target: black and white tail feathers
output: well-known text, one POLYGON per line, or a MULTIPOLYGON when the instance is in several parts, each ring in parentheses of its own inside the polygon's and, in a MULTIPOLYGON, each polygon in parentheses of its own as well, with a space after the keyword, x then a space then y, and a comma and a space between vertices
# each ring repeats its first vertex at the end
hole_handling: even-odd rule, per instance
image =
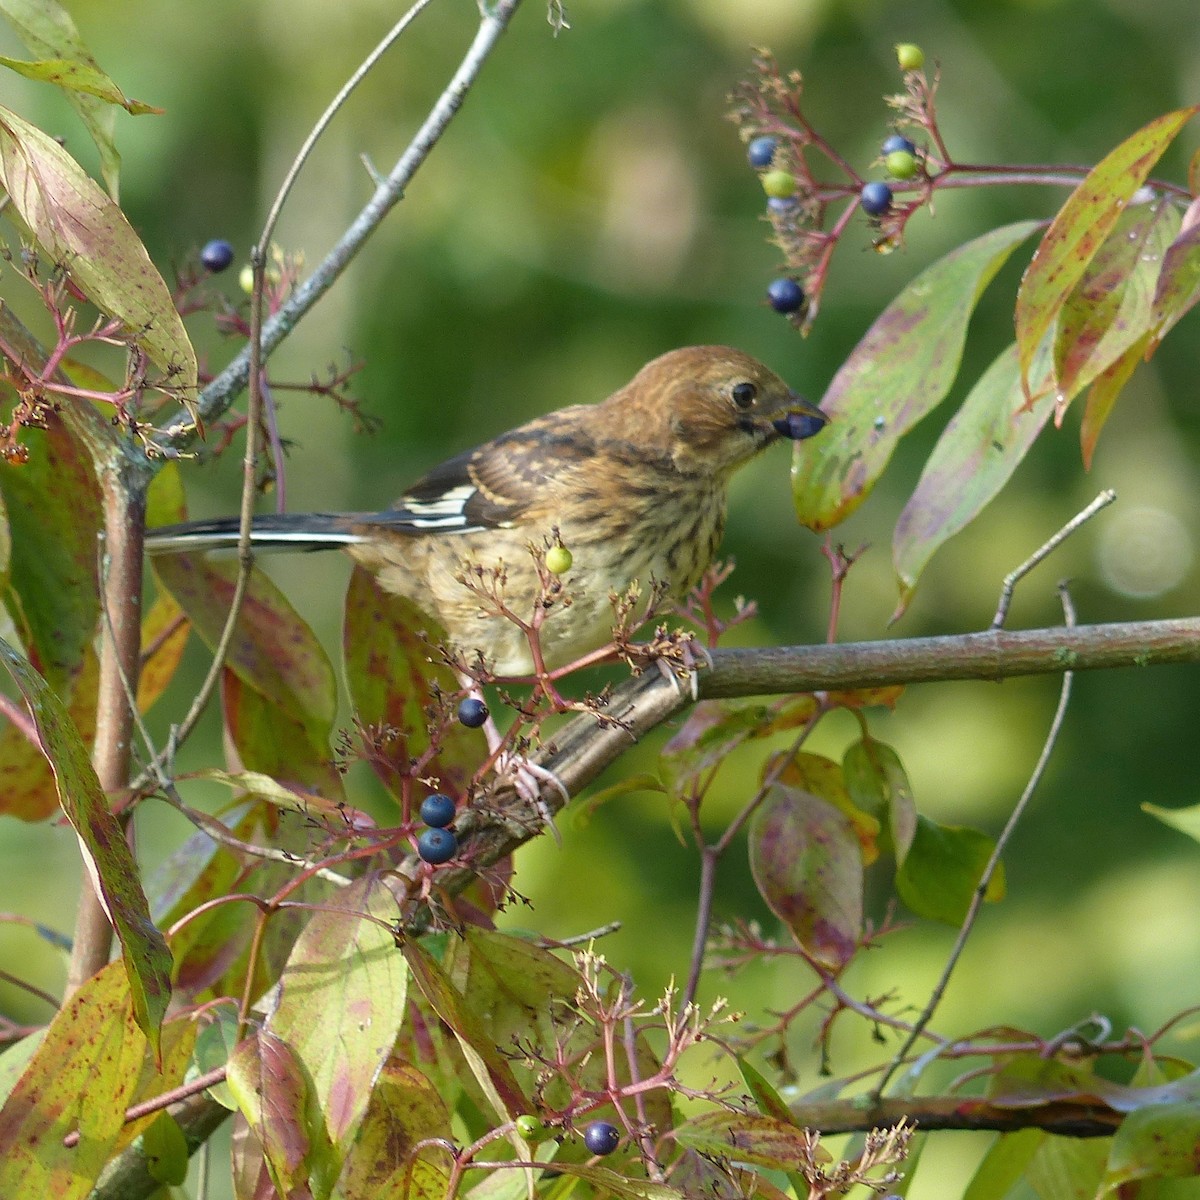
MULTIPOLYGON (((309 551, 340 548, 363 540, 365 535, 353 528, 358 522, 378 521, 378 514, 283 513, 255 515, 251 528, 251 543, 256 550, 279 550, 309 551)), ((146 551, 151 554, 184 553, 237 548, 240 521, 235 516, 159 527, 146 531, 146 551)))

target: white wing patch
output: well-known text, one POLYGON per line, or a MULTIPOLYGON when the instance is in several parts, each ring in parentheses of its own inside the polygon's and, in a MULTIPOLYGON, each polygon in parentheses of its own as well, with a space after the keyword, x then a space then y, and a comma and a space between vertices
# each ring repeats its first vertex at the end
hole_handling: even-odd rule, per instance
POLYGON ((478 492, 475 486, 467 484, 452 488, 433 499, 428 500, 403 497, 402 510, 408 517, 408 521, 415 529, 465 529, 469 523, 464 510, 467 504, 478 492))

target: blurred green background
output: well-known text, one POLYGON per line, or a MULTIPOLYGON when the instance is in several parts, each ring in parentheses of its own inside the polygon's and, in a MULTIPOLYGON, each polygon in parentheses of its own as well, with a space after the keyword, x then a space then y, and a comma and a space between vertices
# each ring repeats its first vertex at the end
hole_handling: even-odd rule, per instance
MULTIPOLYGON (((907 250, 881 259, 861 219, 838 250, 820 318, 805 341, 762 303, 779 256, 766 242, 762 194, 724 109, 756 45, 805 73, 809 117, 864 172, 889 128, 882 96, 900 89, 892 44, 916 40, 942 68, 942 129, 960 162, 1093 162, 1154 115, 1200 99, 1200 29, 1193 0, 570 0, 570 29, 554 38, 541 0, 527 0, 457 121, 367 251, 272 361, 276 378, 300 380, 350 356, 366 361, 354 390, 385 429, 365 438, 327 401, 282 392, 289 508, 379 508, 439 459, 552 407, 603 397, 650 357, 684 343, 731 342, 764 359, 814 400, 887 300, 938 255, 999 222, 1053 213, 1064 193, 1032 188, 947 193, 910 223, 907 250)), ((1009 899, 985 913, 935 1025, 953 1034, 1005 1021, 1048 1035, 1096 1010, 1148 1031, 1197 997, 1197 848, 1139 811, 1145 801, 1174 807, 1196 801, 1198 672, 1177 668, 1082 676, 1050 774, 1007 858, 1009 899)), ((840 635, 847 640, 979 629, 990 620, 1002 576, 1105 486, 1121 499, 1019 588, 1012 625, 1059 621, 1054 582, 1069 575, 1082 622, 1195 613, 1200 584, 1195 558, 1199 422, 1194 313, 1131 382, 1086 476, 1079 465, 1077 411, 1045 435, 1002 498, 933 561, 907 617, 888 631, 895 595, 888 549, 892 525, 946 416, 939 412, 911 437, 872 498, 837 535, 849 548, 871 544, 847 584, 840 635)), ((164 273, 218 235, 247 252, 287 165, 318 113, 401 9, 375 0, 213 0, 203 5, 77 0, 70 5, 86 41, 127 94, 166 108, 165 117, 120 118, 124 206, 164 273)), ((585 826, 566 816, 562 851, 545 838, 522 855, 519 885, 532 904, 507 920, 561 937, 622 920, 603 950, 651 995, 686 967, 696 888, 697 857, 675 840, 660 799, 635 795, 606 806, 585 826)), ((901 751, 923 812, 997 831, 1030 772, 1057 698, 1057 680, 914 688, 873 728, 901 751)), ((286 208, 277 241, 315 264, 370 193, 362 156, 388 170, 453 69, 477 23, 471 0, 437 0, 384 61, 325 136, 286 208)), ((817 540, 796 526, 789 505, 787 449, 777 448, 738 477, 725 548, 739 563, 731 590, 757 599, 762 615, 741 637, 763 644, 822 640, 830 585, 817 540)), ((0 823, 0 905, 69 932, 79 869, 68 829, 0 823)), ((919 1007, 954 934, 921 926, 896 936, 854 968, 846 983, 859 996, 890 991, 919 1007)), ((273 561, 270 570, 334 647, 345 564, 323 556, 273 561)), ((979 307, 955 400, 1009 339, 1020 250, 979 307)), ((90 167, 87 138, 51 89, 0 75, 0 100, 55 133, 90 167)), ((742 980, 709 981, 749 1010, 786 1007, 812 983, 802 972, 757 967, 742 980)), ((952 1134, 928 1154, 915 1196, 956 1195, 983 1142, 952 1134)), ((239 454, 185 470, 193 516, 234 511, 239 454)), ((63 961, 27 930, 0 926, 0 962, 56 991, 63 961)), ((722 868, 716 915, 767 918, 740 853, 722 868)), ((758 756, 732 761, 707 816, 718 829, 753 787, 758 756)), ((833 1041, 838 1075, 876 1056, 868 1030, 845 1023, 833 1041)), ((154 859, 186 834, 178 820, 147 812, 143 848, 154 859)), ((218 370, 236 349, 199 320, 191 325, 207 367, 218 370)), ((813 748, 838 757, 857 729, 845 716, 823 726, 813 748)), ((1192 125, 1158 171, 1181 179, 1199 138, 1192 125)), ((20 1021, 45 1019, 36 1000, 5 990, 2 1010, 20 1021)), ((791 1049, 816 1084, 810 1025, 798 1027, 791 1049)), ((213 724, 180 763, 209 761, 219 745, 213 724)), ((160 733, 188 693, 181 685, 156 712, 160 733)), ((237 300, 236 268, 215 282, 237 300)), ((655 742, 626 760, 652 766, 655 742)), ((204 664, 193 647, 191 685, 204 664)))

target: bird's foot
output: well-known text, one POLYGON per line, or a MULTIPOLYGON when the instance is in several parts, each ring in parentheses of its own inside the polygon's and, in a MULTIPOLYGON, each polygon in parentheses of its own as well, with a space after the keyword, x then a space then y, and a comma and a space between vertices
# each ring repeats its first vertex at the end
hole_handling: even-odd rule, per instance
POLYGON ((542 796, 543 787, 549 785, 559 792, 565 803, 570 801, 570 794, 560 779, 550 770, 517 753, 505 752, 498 758, 495 767, 498 779, 510 780, 519 797, 536 810, 539 816, 550 831, 558 845, 562 846, 562 838, 554 820, 554 814, 542 796))

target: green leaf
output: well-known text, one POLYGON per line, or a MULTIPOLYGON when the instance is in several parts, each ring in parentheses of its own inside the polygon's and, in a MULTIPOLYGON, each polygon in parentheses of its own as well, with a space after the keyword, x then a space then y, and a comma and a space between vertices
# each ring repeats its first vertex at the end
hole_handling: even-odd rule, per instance
POLYGON ((1035 1154, 1026 1173, 1026 1179, 1038 1197, 1052 1197, 1056 1200, 1092 1200, 1102 1193, 1099 1189, 1103 1178, 1107 1144, 1103 1139, 1074 1139, 1066 1137, 1051 1137, 1044 1140, 1035 1154))
POLYGON ((126 97, 112 79, 96 66, 77 60, 57 58, 27 61, 0 55, 0 64, 27 78, 55 85, 67 92, 81 92, 124 108, 132 115, 163 114, 164 110, 126 97))
MULTIPOLYGON (((94 58, 83 42, 71 17, 56 0, 0 0, 0 10, 28 49, 39 58, 68 60, 102 74, 94 58)), ((101 172, 110 195, 117 198, 120 158, 113 139, 116 110, 109 99, 72 89, 64 92, 68 101, 76 111, 96 145, 100 155, 101 172)), ((159 111, 141 105, 141 111, 159 111)), ((126 106, 124 99, 116 102, 126 106)))
POLYGON ((68 712, 41 676, 8 643, 0 639, 0 655, 29 707, 45 753, 53 769, 63 810, 78 836, 90 876, 120 940, 137 1022, 158 1053, 161 1024, 171 995, 171 956, 162 935, 153 923, 134 860, 119 823, 113 815, 82 740, 68 712))
POLYGON ((444 971, 424 947, 409 938, 403 942, 403 950, 412 972, 413 981, 439 1017, 452 1031, 475 1078, 501 1121, 512 1120, 529 1110, 529 1105, 522 1093, 509 1063, 490 1037, 468 998, 458 991, 444 971))
MULTIPOLYGON (((674 1136, 679 1145, 724 1158, 777 1170, 790 1171, 811 1158, 812 1148, 809 1132, 792 1121, 783 1121, 757 1114, 711 1110, 689 1119, 676 1128, 674 1136)), ((827 1155, 823 1148, 818 1148, 818 1154, 827 1155)))
POLYGON ((142 1152, 146 1162, 146 1170, 155 1181, 166 1185, 181 1185, 187 1179, 189 1154, 187 1141, 178 1123, 169 1112, 161 1111, 142 1134, 142 1152))
POLYGON ((1104 1191, 1110 1191, 1134 1179, 1187 1177, 1200 1174, 1200 1164, 1197 1160, 1197 1147, 1200 1143, 1200 1103, 1192 1101, 1143 1108, 1129 1114, 1122 1123, 1113 1140, 1104 1179, 1104 1191))
MULTIPOLYGON (((225 1066, 236 1045, 237 1020, 228 1009, 217 1007, 213 1014, 213 1018, 200 1032, 196 1040, 194 1051, 194 1061, 196 1069, 202 1075, 225 1066)), ((206 1088, 206 1094, 220 1105, 235 1112, 239 1106, 225 1082, 220 1082, 206 1088)))
POLYGON ((761 896, 807 953, 836 972, 854 955, 863 922, 863 860, 861 847, 849 818, 827 801, 808 792, 776 784, 754 814, 749 835, 750 866, 761 896))
POLYGON ((842 771, 849 796, 856 806, 885 821, 897 863, 903 862, 915 834, 917 814, 908 777, 897 753, 893 748, 868 736, 847 748, 843 758, 842 771))
POLYGON ((9 110, 0 108, 0 180, 22 221, 47 257, 62 265, 95 306, 127 327, 130 337, 162 371, 169 386, 178 389, 181 401, 194 411, 197 368, 195 353, 169 291, 138 237, 116 204, 103 192, 56 141, 9 110))
POLYGON ((307 1069, 336 1154, 343 1157, 366 1112, 374 1080, 388 1058, 405 1016, 407 973, 406 963, 386 922, 395 922, 400 915, 396 899, 377 877, 368 877, 347 888, 336 898, 336 906, 346 911, 322 911, 314 914, 298 940, 281 977, 279 1002, 266 1027, 287 1042, 307 1069))
POLYGON ((1154 305, 1155 291, 1166 254, 1179 229, 1180 217, 1174 205, 1162 200, 1154 203, 1133 205, 1122 213, 1109 236, 1102 243, 1060 311, 1054 344, 1055 380, 1059 413, 1071 398, 1113 365, 1133 346, 1143 340, 1155 323, 1154 305))
POLYGON ((414 1066, 393 1059, 386 1062, 370 1095, 367 1111, 339 1179, 340 1188, 346 1197, 370 1197, 374 1200, 443 1200, 448 1182, 448 1162, 435 1146, 413 1153, 417 1143, 429 1139, 450 1139, 453 1135, 447 1106, 430 1080, 414 1066))
POLYGON ((925 466, 915 490, 898 519, 893 538, 893 561, 901 595, 892 619, 903 615, 925 565, 941 545, 976 517, 1012 475, 1054 410, 1054 398, 1043 393, 1030 409, 1024 405, 1016 346, 1010 346, 989 367, 943 432, 925 466))
POLYGON ((1200 805, 1193 805, 1185 808, 1169 809, 1148 803, 1142 803, 1141 809, 1167 825, 1188 836, 1200 843, 1200 805))
POLYGON ((822 433, 819 453, 797 452, 793 459, 793 497, 800 522, 817 531, 831 528, 843 520, 864 501, 888 463, 900 438, 944 399, 957 376, 970 317, 982 292, 1017 246, 1043 223, 1027 220, 996 229, 961 246, 925 270, 881 314, 835 376, 820 404, 832 422, 822 433))
MULTIPOLYGON (((429 711, 436 706, 436 694, 453 695, 460 687, 450 669, 431 660, 435 646, 446 641, 444 634, 407 599, 385 592, 370 573, 356 566, 347 588, 343 632, 343 658, 347 687, 358 718, 362 725, 389 732, 370 748, 369 763, 395 797, 401 797, 411 761, 420 758, 430 746, 429 711)), ((486 752, 482 731, 468 729, 451 716, 438 736, 438 751, 421 776, 438 778, 441 787, 461 796, 486 752)))
POLYGON ((132 1016, 128 978, 120 963, 111 963, 86 982, 55 1016, 37 1050, 0 1112, 0 1196, 81 1200, 90 1193, 125 1125, 124 1114, 137 1085, 148 1043, 132 1016), (64 1148, 63 1139, 75 1131, 81 1135, 77 1146, 64 1148))
POLYGON ((1028 400, 1040 396, 1048 381, 1030 376, 1038 349, 1085 270, 1120 218, 1129 199, 1145 181, 1156 162, 1187 121, 1200 109, 1200 104, 1161 115, 1120 144, 1089 172, 1052 221, 1022 279, 1016 302, 1015 317, 1019 378, 1023 397, 1028 400))
POLYGON ((1043 1130, 1025 1129, 997 1136, 976 1171, 965 1191, 962 1200, 1004 1200, 1024 1174, 1032 1158, 1047 1136, 1043 1130))
POLYGON ((227 1063, 227 1083, 247 1123, 263 1149, 271 1178, 281 1196, 310 1196, 315 1200, 327 1200, 336 1180, 336 1158, 328 1138, 314 1087, 295 1051, 284 1040, 264 1028, 239 1043, 227 1063))
POLYGON ((1090 470, 1099 436, 1115 404, 1117 398, 1135 369, 1147 353, 1151 342, 1151 335, 1147 333, 1130 347, 1126 352, 1095 379, 1088 394, 1080 431, 1081 452, 1085 468, 1090 470))
MULTIPOLYGON (((994 847, 994 841, 984 833, 970 828, 941 825, 918 814, 914 839, 908 853, 896 876, 896 887, 901 899, 915 914, 954 925, 961 925, 994 847)), ((993 901, 1001 899, 1004 893, 1003 868, 1001 864, 989 884, 986 898, 993 901)))

